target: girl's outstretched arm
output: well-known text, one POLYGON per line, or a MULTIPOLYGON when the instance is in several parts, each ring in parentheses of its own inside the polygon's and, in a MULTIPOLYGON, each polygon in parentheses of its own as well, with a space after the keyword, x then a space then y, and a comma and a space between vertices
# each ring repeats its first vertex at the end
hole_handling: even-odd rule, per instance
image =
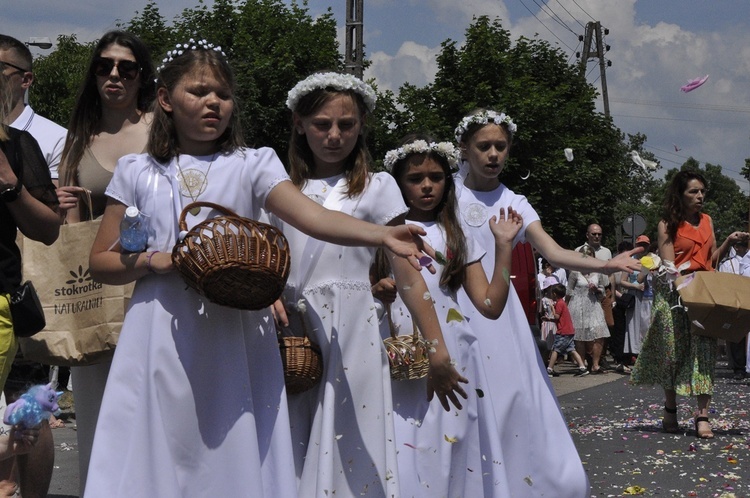
MULTIPOLYGON (((420 235, 424 235, 424 230, 414 225, 382 226, 363 221, 337 211, 327 210, 304 195, 290 181, 283 181, 273 188, 266 200, 266 208, 281 219, 311 236, 335 244, 349 246, 384 246, 397 255, 408 260, 415 269, 422 269, 419 260, 425 252, 433 258, 435 251, 422 241, 420 235)), ((428 268, 434 273, 434 269, 431 264, 428 268)))
POLYGON ((414 321, 425 339, 431 344, 430 362, 427 385, 427 395, 429 401, 436 394, 441 404, 446 411, 450 411, 449 401, 458 409, 463 408, 456 394, 466 399, 467 395, 459 383, 468 383, 467 379, 459 374, 455 368, 448 352, 430 294, 421 274, 417 271, 403 259, 387 251, 397 284, 398 292, 410 312, 414 321))
POLYGON ((581 253, 563 248, 546 233, 539 221, 534 221, 526 228, 526 237, 545 259, 549 261, 553 266, 570 270, 576 270, 586 273, 594 271, 608 275, 617 271, 624 271, 628 273, 640 270, 640 261, 631 256, 642 253, 644 248, 638 247, 621 253, 608 261, 599 260, 593 257, 586 256, 581 253))
POLYGON ((467 266, 464 287, 468 296, 478 311, 484 316, 491 319, 496 319, 501 315, 506 303, 510 285, 510 273, 511 269, 513 241, 523 224, 523 218, 510 207, 506 216, 504 208, 500 208, 499 216, 492 216, 489 223, 495 239, 495 263, 491 282, 488 279, 479 260, 467 266))

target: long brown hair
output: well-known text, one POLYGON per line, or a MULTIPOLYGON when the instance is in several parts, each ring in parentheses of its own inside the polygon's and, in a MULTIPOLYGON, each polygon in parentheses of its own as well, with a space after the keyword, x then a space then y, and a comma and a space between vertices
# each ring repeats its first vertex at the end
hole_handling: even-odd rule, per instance
MULTIPOLYGON (((358 110, 362 128, 354 148, 345 161, 344 174, 347 180, 349 197, 353 197, 363 192, 366 185, 372 160, 366 144, 366 120, 367 107, 362 96, 352 90, 338 90, 334 88, 320 88, 311 91, 300 98, 296 106, 294 113, 303 118, 311 116, 330 100, 339 95, 348 95, 358 110)), ((291 181, 302 190, 306 181, 313 176, 315 168, 314 157, 305 135, 298 133, 292 125, 288 151, 291 181)))
POLYGON ((675 174, 667 188, 664 199, 662 216, 665 223, 668 236, 674 241, 680 224, 685 220, 684 215, 683 195, 690 181, 697 180, 701 182, 705 188, 708 188, 708 184, 704 176, 696 171, 684 170, 675 174))
POLYGON ((98 91, 96 77, 94 70, 95 61, 107 47, 114 44, 130 49, 140 67, 140 85, 138 91, 137 109, 145 113, 152 103, 154 95, 154 87, 153 83, 154 71, 148 49, 144 43, 136 36, 123 31, 115 30, 107 33, 99 40, 90 59, 87 67, 86 76, 79 89, 69 124, 66 140, 61 157, 60 172, 61 185, 77 185, 78 167, 85 151, 98 131, 102 116, 101 98, 98 91))
MULTIPOLYGON (((451 167, 446 157, 433 151, 424 153, 409 154, 395 162, 391 171, 403 193, 402 183, 410 162, 417 156, 422 156, 422 160, 431 159, 440 165, 445 175, 445 186, 442 199, 435 208, 436 220, 445 231, 446 245, 446 264, 443 268, 440 279, 440 285, 448 288, 454 292, 459 289, 465 280, 466 272, 466 256, 467 248, 466 239, 457 212, 458 205, 455 193, 455 184, 451 167)), ((401 142, 401 146, 420 140, 430 143, 437 141, 429 135, 416 133, 406 136, 401 142)), ((381 278, 390 273, 390 268, 379 268, 383 263, 387 263, 387 259, 382 256, 375 260, 376 268, 375 275, 381 278)), ((443 248, 434 248, 438 251, 443 248)))

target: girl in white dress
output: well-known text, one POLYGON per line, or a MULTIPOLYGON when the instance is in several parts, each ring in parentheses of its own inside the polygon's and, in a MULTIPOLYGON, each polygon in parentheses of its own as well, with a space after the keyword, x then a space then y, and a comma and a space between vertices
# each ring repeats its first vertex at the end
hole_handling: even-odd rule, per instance
MULTIPOLYGON (((431 245, 436 251, 439 274, 424 275, 440 321, 447 347, 458 369, 468 380, 468 399, 456 410, 448 411, 436 403, 431 403, 423 396, 427 379, 395 381, 393 385, 394 413, 401 497, 494 497, 511 496, 502 469, 496 463, 503 458, 499 452, 500 428, 496 425, 491 403, 486 401, 494 395, 497 384, 486 379, 483 357, 475 333, 463 317, 463 312, 456 300, 456 291, 462 287, 471 299, 471 307, 489 319, 499 318, 506 301, 510 284, 512 242, 523 221, 512 209, 499 208, 499 216, 492 216, 489 223, 495 242, 490 250, 494 253, 495 266, 490 282, 479 262, 486 252, 470 237, 466 237, 458 217, 451 167, 457 162, 457 152, 450 142, 437 143, 428 135, 412 135, 403 140, 403 146, 386 154, 385 164, 396 180, 409 208, 406 219, 424 228, 431 245)), ((409 335, 413 329, 411 315, 399 298, 389 306, 392 323, 398 335, 409 335)), ((378 257, 374 277, 387 278, 390 268, 378 257)), ((386 320, 382 334, 385 339, 392 334, 386 320)))
MULTIPOLYGON (((281 324, 292 325, 285 333, 304 334, 303 321, 309 337, 320 347, 323 361, 323 377, 319 384, 308 391, 288 396, 299 497, 398 497, 398 473, 394 438, 389 367, 380 336, 374 300, 370 290, 369 270, 375 249, 323 243, 286 224, 282 224, 292 255, 291 272, 284 295, 285 309, 278 309, 281 324)), ((289 154, 290 172, 293 183, 306 195, 326 207, 380 225, 402 225, 407 210, 394 179, 386 173, 369 173, 370 158, 365 143, 364 129, 366 116, 375 106, 375 94, 372 88, 354 76, 329 72, 313 74, 297 84, 289 93, 287 105, 294 112, 289 154)), ((421 275, 399 261, 394 261, 399 284, 409 290, 404 299, 417 314, 426 334, 442 344, 433 359, 431 388, 443 399, 458 403, 455 393, 466 396, 458 382, 464 380, 451 364, 431 302, 421 298, 427 290, 421 275)))
MULTIPOLYGON (((157 79, 157 102, 146 154, 125 156, 119 163, 106 193, 110 197, 91 254, 91 273, 97 281, 114 285, 137 281, 106 387, 96 432, 85 496, 178 498, 211 496, 296 497, 287 405, 276 333, 270 311, 248 311, 218 306, 187 286, 174 269, 170 252, 180 236, 178 217, 185 205, 196 200, 218 203, 245 217, 256 218, 262 207, 310 233, 335 242, 387 246, 396 253, 409 258, 414 268, 419 268, 415 226, 385 227, 370 224, 324 209, 301 194, 290 181, 276 154, 269 148, 251 149, 243 147, 232 72, 219 48, 202 41, 191 41, 168 53, 157 79), (120 254, 119 225, 127 206, 135 206, 148 218, 149 234, 145 252, 120 254)), ((188 215, 188 227, 221 213, 205 207, 188 215)))
MULTIPOLYGON (((510 491, 507 495, 515 498, 548 496, 578 498, 588 496, 589 488, 587 478, 559 407, 518 296, 511 285, 505 309, 497 321, 490 321, 468 307, 470 300, 463 292, 459 292, 459 301, 478 336, 483 355, 487 378, 496 383, 503 394, 484 401, 493 402, 496 421, 502 432, 501 448, 504 458, 498 463, 504 470, 510 491)), ((488 225, 490 214, 502 207, 518 212, 523 217, 523 227, 516 236, 515 242, 530 241, 537 251, 555 267, 611 273, 620 269, 630 272, 638 268, 640 264, 630 257, 634 251, 624 253, 606 262, 561 248, 543 229, 538 216, 525 197, 517 195, 502 184, 499 179, 509 152, 516 126, 508 115, 489 110, 477 110, 464 117, 456 129, 456 140, 459 144, 463 160, 457 178, 457 192, 461 217, 471 228, 471 233, 485 249, 493 246, 494 240, 488 225)), ((486 274, 492 274, 494 266, 493 254, 489 253, 481 260, 486 274)))

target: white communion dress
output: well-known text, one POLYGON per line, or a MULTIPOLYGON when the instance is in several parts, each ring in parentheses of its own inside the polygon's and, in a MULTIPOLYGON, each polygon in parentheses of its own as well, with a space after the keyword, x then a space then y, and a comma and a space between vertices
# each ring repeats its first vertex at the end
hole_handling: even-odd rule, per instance
MULTIPOLYGON (((292 257, 291 272, 284 295, 289 313, 291 330, 284 332, 302 336, 301 319, 309 336, 322 350, 323 376, 319 384, 306 392, 289 395, 290 416, 300 497, 398 497, 396 455, 394 440, 389 369, 380 335, 377 315, 369 277, 369 270, 375 251, 373 247, 345 247, 318 241, 291 227, 282 225, 290 245, 292 257)), ((347 183, 343 175, 322 179, 307 180, 302 192, 325 206, 375 224, 384 225, 408 211, 393 177, 385 173, 371 174, 364 192, 351 198, 346 195, 347 183)))
MULTIPOLYGON (((268 311, 245 311, 216 305, 188 287, 177 272, 149 275, 138 280, 126 315, 106 388, 96 432, 85 497, 141 497, 178 498, 214 496, 250 496, 263 498, 296 497, 296 492, 286 396, 275 327, 268 311)), ((273 150, 264 148, 206 157, 179 156, 181 170, 197 179, 208 173, 205 183, 192 191, 202 201, 210 201, 224 206, 245 217, 256 218, 272 188, 289 178, 273 150)), ((178 214, 191 199, 180 193, 176 159, 163 166, 146 154, 122 157, 106 195, 129 206, 134 205, 148 217, 150 231, 147 250, 170 252, 178 237, 178 214)), ((188 228, 205 219, 221 214, 204 206, 197 216, 188 216, 188 228)))
MULTIPOLYGON (((458 300, 478 337, 488 380, 494 389, 489 400, 493 403, 496 422, 502 433, 500 445, 503 457, 497 464, 503 469, 510 496, 514 498, 534 497, 579 498, 590 496, 588 480, 551 385, 518 295, 511 284, 507 305, 498 321, 490 321, 472 308, 466 292, 459 292, 458 300)), ((516 243, 525 241, 526 228, 531 224, 539 222, 539 217, 524 196, 517 195, 502 184, 496 189, 486 192, 475 191, 465 187, 460 175, 456 178, 461 219, 471 227, 471 233, 488 253, 481 261, 485 271, 491 277, 494 266, 494 239, 488 224, 489 217, 498 214, 500 208, 512 207, 523 216, 523 226, 516 238, 516 243)))
MULTIPOLYGON (((502 463, 503 459, 500 446, 501 435, 493 410, 494 403, 488 401, 498 387, 487 379, 483 356, 476 334, 466 320, 453 292, 439 285, 443 266, 436 264, 437 274, 422 271, 442 330, 443 339, 458 372, 468 379, 468 384, 462 384, 469 398, 465 400, 459 396, 462 406, 460 410, 451 405, 450 411, 445 411, 436 396, 431 402, 427 400, 426 377, 418 380, 399 380, 393 382, 394 417, 398 450, 399 479, 402 498, 463 497, 492 497, 511 496, 502 463)), ((411 316, 400 297, 391 306, 390 311, 397 335, 408 335, 414 333, 411 316)), ((427 233, 425 240, 435 249, 447 255, 444 231, 436 222, 423 223, 408 221, 424 228, 427 233)), ((466 263, 478 262, 484 252, 469 235, 467 239, 466 263)), ((391 335, 387 320, 382 320, 381 333, 384 338, 391 335)))

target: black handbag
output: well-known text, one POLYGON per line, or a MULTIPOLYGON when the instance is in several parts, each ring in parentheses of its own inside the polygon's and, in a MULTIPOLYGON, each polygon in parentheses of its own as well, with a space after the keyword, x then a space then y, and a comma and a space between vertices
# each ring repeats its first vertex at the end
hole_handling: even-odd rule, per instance
POLYGON ((10 305, 14 332, 17 337, 29 337, 44 329, 46 324, 43 308, 35 289, 31 281, 26 281, 11 294, 10 305))

